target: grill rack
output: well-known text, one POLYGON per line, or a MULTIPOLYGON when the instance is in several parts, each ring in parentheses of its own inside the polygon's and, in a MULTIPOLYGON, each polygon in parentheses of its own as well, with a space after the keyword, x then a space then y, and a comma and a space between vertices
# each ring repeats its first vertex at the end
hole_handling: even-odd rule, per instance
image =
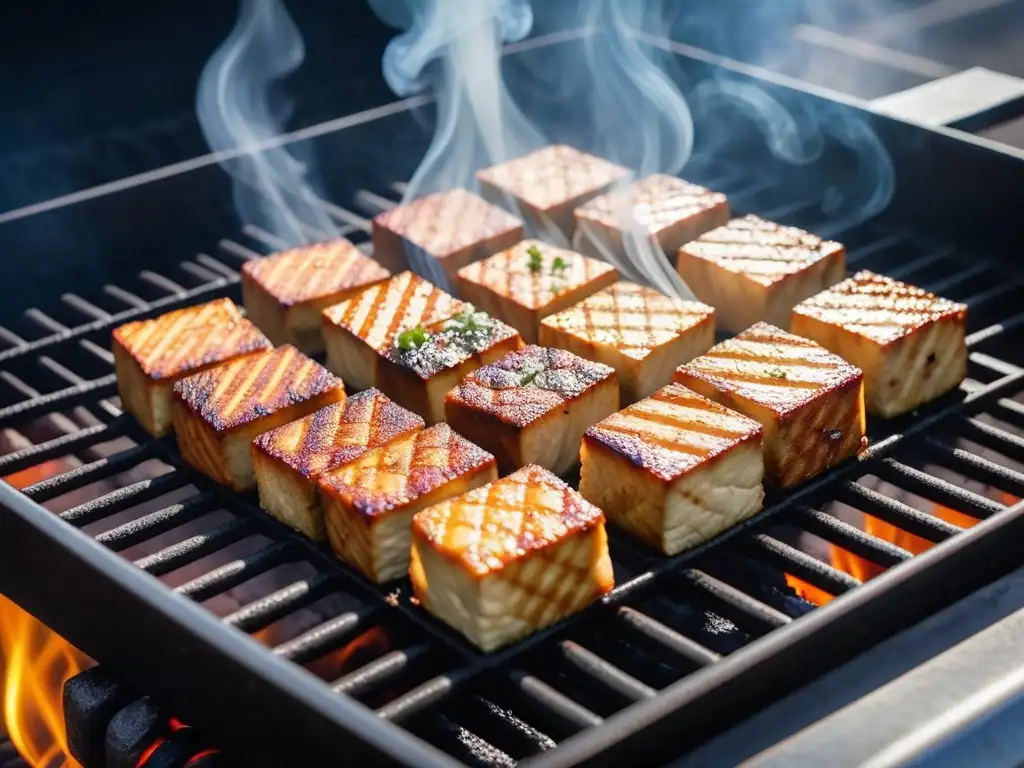
MULTIPOLYGON (((872 231, 870 225, 849 233, 825 233, 852 242, 848 264, 854 269, 878 263, 895 250, 914 246, 923 252, 887 272, 970 304, 970 377, 962 394, 947 398, 880 439, 877 424, 868 453, 784 497, 770 498, 763 513, 705 546, 672 559, 660 557, 612 531, 611 542, 618 586, 599 606, 502 651, 483 656, 408 601, 407 589, 398 601, 257 508, 254 497, 237 495, 202 478, 181 462, 171 440, 150 440, 110 400, 117 389, 105 340, 116 324, 238 291, 238 262, 287 245, 253 226, 243 228, 249 244, 223 239, 220 259, 202 254, 182 264, 184 276, 175 280, 151 271, 139 275, 155 298, 108 285, 106 295, 128 307, 114 313, 76 295, 64 294, 64 304, 87 322, 73 323, 32 308, 25 317, 49 333, 33 340, 0 327, 0 337, 11 346, 0 353, 9 404, 0 407, 0 427, 18 425, 45 414, 87 406, 96 423, 0 458, 0 474, 6 475, 119 438, 129 438, 135 445, 22 489, 25 497, 40 504, 155 459, 172 468, 166 474, 139 480, 61 512, 62 521, 83 529, 190 485, 198 490, 194 495, 98 533, 94 540, 118 553, 224 508, 234 513, 234 518, 134 561, 153 576, 164 576, 251 536, 264 535, 270 543, 177 586, 176 592, 200 603, 286 563, 304 560, 317 572, 260 597, 222 618, 225 623, 252 634, 338 590, 358 599, 356 605, 272 649, 279 658, 305 664, 332 651, 376 625, 395 626, 395 638, 409 638, 331 683, 334 691, 366 699, 412 674, 409 686, 375 706, 378 717, 401 724, 467 763, 508 764, 529 757, 552 764, 570 764, 572 752, 550 749, 573 734, 590 732, 628 704, 654 699, 674 674, 673 699, 708 701, 709 680, 731 674, 748 681, 757 637, 770 640, 811 607, 780 589, 752 587, 714 562, 718 555, 790 573, 831 594, 866 593, 857 580, 790 545, 774 530, 783 525, 802 529, 886 568, 910 559, 910 553, 819 509, 825 500, 839 500, 930 541, 993 538, 990 528, 964 534, 958 527, 855 482, 869 472, 905 490, 980 519, 995 517, 1007 527, 1024 513, 929 473, 903 454, 911 447, 925 451, 931 460, 1014 495, 1024 495, 1024 474, 932 434, 939 427, 1017 461, 1024 461, 1024 438, 973 416, 987 409, 1017 429, 1024 428, 1024 406, 1009 398, 1024 389, 1024 369, 982 349, 1010 345, 1024 319, 1024 313, 1006 313, 1007 299, 1024 279, 992 280, 990 264, 969 261, 945 246, 932 250, 910 232, 872 231), (706 633, 680 631, 678 617, 647 606, 667 585, 701 607, 699 614, 730 622, 745 648, 718 647, 706 633), (601 654, 603 617, 611 615, 615 630, 649 651, 673 670, 660 678, 647 668, 635 669, 623 651, 601 654), (47 377, 66 386, 47 390, 47 377), (510 699, 532 705, 507 707, 510 699)), ((366 217, 332 205, 343 234, 365 244, 366 217)), ((759 189, 731 190, 743 174, 733 172, 700 181, 741 201, 755 198, 759 189)), ((397 184, 383 194, 362 191, 355 199, 371 213, 403 191, 397 184)), ((785 221, 797 220, 814 206, 808 201, 758 213, 785 221)), ((732 713, 715 712, 718 727, 744 713, 744 702, 732 700, 732 713)), ((835 610, 838 603, 799 623, 805 626, 835 610)), ((897 588, 911 576, 908 568, 902 580, 871 585, 897 588)), ((924 603, 906 611, 908 618, 928 609, 924 603)), ((807 633, 789 632, 791 645, 807 633)))

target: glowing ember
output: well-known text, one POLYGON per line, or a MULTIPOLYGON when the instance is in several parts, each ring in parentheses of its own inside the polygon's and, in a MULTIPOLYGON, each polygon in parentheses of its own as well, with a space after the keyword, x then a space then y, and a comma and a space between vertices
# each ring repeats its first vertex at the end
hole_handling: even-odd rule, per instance
POLYGON ((382 629, 375 627, 362 633, 345 645, 326 655, 306 665, 308 670, 322 679, 327 680, 334 680, 342 675, 352 658, 362 652, 372 656, 380 655, 387 651, 388 645, 386 634, 382 629))
POLYGON ((92 665, 92 661, 36 619, 0 594, 0 690, 3 696, 2 721, 6 726, 9 737, 23 758, 32 766, 77 765, 68 751, 62 705, 62 692, 65 681, 92 665))

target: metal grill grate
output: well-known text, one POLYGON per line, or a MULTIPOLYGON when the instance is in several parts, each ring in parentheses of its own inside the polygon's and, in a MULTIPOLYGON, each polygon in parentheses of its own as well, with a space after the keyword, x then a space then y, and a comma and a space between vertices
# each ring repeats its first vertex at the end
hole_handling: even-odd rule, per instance
MULTIPOLYGON (((970 373, 961 391, 902 421, 871 424, 871 446, 866 455, 788 494, 769 498, 764 513, 713 542, 676 558, 663 558, 610 530, 617 587, 598 606, 509 648, 484 656, 410 602, 408 587, 386 590, 371 584, 328 553, 261 512, 255 499, 216 486, 181 462, 172 440, 150 440, 119 410, 109 344, 110 329, 123 322, 223 295, 238 296, 239 263, 288 244, 250 225, 239 240, 221 240, 216 256, 199 254, 172 277, 145 270, 133 286, 105 286, 102 297, 64 295, 62 311, 27 310, 23 328, 0 328, 0 424, 16 447, 22 431, 44 422, 55 435, 0 456, 0 476, 9 476, 55 460, 74 463, 20 490, 193 601, 204 602, 230 626, 261 639, 275 655, 314 670, 337 693, 353 697, 467 764, 508 765, 546 752, 558 762, 557 744, 672 686, 676 701, 700 701, 726 657, 733 656, 730 677, 757 669, 756 639, 785 635, 793 648, 813 629, 795 620, 815 609, 786 586, 787 573, 832 596, 860 588, 860 582, 798 546, 812 537, 887 569, 911 558, 910 551, 864 532, 837 511, 836 501, 933 543, 960 536, 962 528, 928 512, 937 503, 979 520, 1006 514, 1010 500, 1023 495, 1024 406, 1015 399, 1024 389, 1021 331, 1024 315, 1014 303, 1024 272, 1001 272, 999 264, 917 236, 868 224, 845 232, 829 232, 813 199, 783 206, 768 204, 770 184, 749 186, 739 169, 714 176, 696 168, 687 171, 694 180, 729 194, 737 208, 834 236, 848 243, 850 269, 873 268, 969 304, 970 373), (961 487, 935 471, 936 465, 1000 491, 1000 499, 961 487), (870 476, 902 491, 899 496, 874 489, 870 476), (285 621, 305 611, 306 623, 285 621)), ((357 194, 357 211, 330 206, 342 232, 366 248, 369 215, 393 203, 403 188, 357 194)), ((679 739, 685 744, 707 737, 710 732, 679 739)), ((730 718, 742 716, 745 708, 737 701, 730 718)))

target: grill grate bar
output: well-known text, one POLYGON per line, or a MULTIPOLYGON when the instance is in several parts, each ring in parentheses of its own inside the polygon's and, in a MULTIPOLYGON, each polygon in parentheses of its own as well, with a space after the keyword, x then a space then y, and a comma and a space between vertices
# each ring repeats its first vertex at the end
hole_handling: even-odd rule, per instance
POLYGON ((187 539, 165 548, 153 554, 135 561, 136 566, 154 576, 161 576, 215 552, 239 540, 252 533, 252 522, 245 518, 236 518, 208 532, 187 539))
POLYGON ((182 486, 181 478, 171 473, 151 478, 147 478, 114 490, 97 498, 71 508, 60 514, 61 519, 75 527, 82 527, 178 489, 182 486))
POLYGON ((951 247, 947 247, 938 250, 929 252, 922 256, 905 263, 895 266, 886 270, 887 276, 897 280, 905 280, 919 270, 955 255, 955 248, 951 247))
POLYGON ((335 579, 325 573, 318 573, 309 579, 293 583, 267 596, 248 604, 223 619, 224 623, 249 633, 257 631, 314 602, 328 593, 335 579))
POLYGON ((514 669, 509 672, 508 679, 519 694, 533 704, 539 705, 545 711, 556 718, 558 722, 566 731, 575 732, 599 725, 604 720, 588 709, 568 697, 541 680, 520 670, 514 669))
POLYGON ((288 241, 257 226, 249 224, 245 224, 242 228, 242 233, 251 239, 258 241, 275 251, 288 249, 291 245, 288 241))
POLYGON ((184 261, 180 263, 181 269, 193 276, 204 282, 217 279, 224 275, 211 269, 199 263, 191 261, 184 261))
POLYGON ((979 352, 972 352, 969 356, 969 360, 974 363, 985 367, 1001 375, 1008 375, 1016 373, 1022 370, 1020 367, 1007 362, 987 354, 979 352))
POLYGON ((341 678, 333 684, 332 689, 337 693, 355 697, 366 694, 384 683, 397 677, 411 667, 412 664, 422 658, 430 650, 427 644, 417 644, 404 649, 390 652, 341 678))
POLYGON ((881 463, 876 474, 894 484, 937 503, 952 507, 971 516, 984 519, 1003 511, 1006 507, 1000 503, 958 486, 946 480, 929 474, 891 458, 885 458, 881 463))
POLYGON ((470 670, 463 668, 434 677, 377 710, 377 715, 383 719, 395 722, 406 722, 445 700, 454 692, 471 679, 473 674, 470 670))
POLYGON ((29 344, 26 340, 8 329, 6 327, 0 326, 0 339, 2 339, 14 348, 18 348, 29 344))
MULTIPOLYGON (((148 459, 153 458, 154 453, 152 444, 146 443, 119 452, 46 479, 26 487, 21 491, 27 496, 37 502, 42 503, 62 494, 78 489, 93 482, 104 479, 114 474, 127 470, 148 459)), ((94 504, 98 499, 88 503, 94 504)))
POLYGON ((108 284, 102 288, 105 293, 127 305, 142 310, 147 310, 150 306, 150 302, 116 285, 108 284))
POLYGON ((238 258, 243 261, 249 261, 260 258, 264 255, 231 240, 223 239, 218 242, 218 247, 227 253, 238 258))
POLYGON ((556 743, 548 736, 509 711, 481 695, 475 694, 472 698, 469 706, 463 707, 458 716, 472 731, 485 733, 495 737, 491 740, 500 747, 507 747, 512 755, 533 754, 556 747, 556 743))
MULTIPOLYGON (((116 376, 112 373, 83 384, 78 384, 53 392, 41 395, 0 409, 0 427, 16 420, 24 421, 52 410, 65 410, 82 403, 91 397, 106 397, 116 393, 116 376)), ((0 361, 2 361, 4 353, 0 351, 0 361)))
POLYGON ((68 326, 64 325, 37 308, 30 308, 24 312, 25 317, 51 333, 61 334, 65 333, 69 330, 68 326))
POLYGON ((380 606, 366 605, 340 615, 303 633, 287 642, 275 647, 273 651, 276 655, 297 663, 302 663, 313 660, 338 647, 364 625, 367 621, 381 610, 380 606))
POLYGON ((287 562, 296 554, 291 542, 277 542, 253 553, 216 568, 178 587, 175 591, 196 601, 202 601, 228 590, 258 575, 287 562))
POLYGON ((96 541, 118 552, 197 519, 212 511, 216 498, 213 493, 203 492, 186 500, 148 514, 96 535, 96 541))
POLYGON ((1024 462, 1024 438, 1006 431, 996 426, 988 424, 972 418, 959 419, 958 430, 965 438, 998 452, 1018 462, 1024 462))
POLYGON ((988 265, 983 262, 977 262, 945 278, 934 281, 927 281, 926 288, 933 293, 940 296, 948 292, 970 279, 988 270, 988 265))
POLYGON ((618 618, 629 627, 693 663, 699 666, 706 666, 714 663, 720 659, 720 655, 706 648, 695 641, 681 634, 652 618, 629 606, 623 606, 618 609, 618 618))
POLYGON ((720 608, 723 616, 733 621, 739 626, 748 628, 762 634, 791 622, 791 617, 769 606, 740 590, 700 570, 689 568, 678 574, 677 578, 709 598, 716 608, 720 608))
POLYGON ((961 531, 959 527, 933 516, 920 511, 908 505, 853 482, 847 482, 839 490, 840 500, 865 512, 881 519, 907 532, 935 543, 942 541, 961 531))
POLYGON ((998 284, 992 287, 972 295, 961 301, 972 309, 976 310, 984 304, 1012 291, 1018 290, 1024 283, 1024 277, 1018 277, 998 284))
POLYGON ((239 274, 238 270, 233 269, 220 261, 204 253, 200 253, 196 257, 197 262, 223 277, 230 278, 238 278, 239 274))
POLYGON ((745 548, 758 558, 779 568, 835 596, 842 594, 860 585, 860 582, 844 572, 774 538, 763 534, 756 534, 744 541, 745 548))
POLYGON ((1020 313, 1009 318, 993 324, 968 335, 966 338, 966 344, 968 348, 972 348, 990 339, 998 336, 1021 325, 1024 321, 1024 313, 1020 313))
POLYGON ((975 480, 1010 492, 1019 498, 1024 496, 1024 474, 1008 468, 988 459, 965 450, 948 445, 933 438, 927 438, 924 444, 938 462, 975 480))
POLYGON ((81 297, 72 293, 64 293, 61 297, 62 301, 71 307, 92 320, 104 320, 110 317, 110 313, 81 297))
POLYGON ((146 282, 171 295, 184 295, 188 290, 183 286, 172 280, 158 273, 147 270, 144 270, 139 273, 139 277, 146 282))
POLYGON ((0 476, 14 473, 35 466, 51 459, 75 453, 101 442, 119 436, 125 425, 122 420, 109 424, 102 424, 84 428, 75 432, 57 437, 45 442, 27 447, 0 457, 0 476))
POLYGON ((910 552, 895 545, 866 533, 860 529, 824 512, 804 506, 799 511, 799 523, 804 530, 841 547, 853 554, 885 567, 891 567, 913 557, 910 552))
POLYGON ((656 695, 656 690, 646 685, 586 648, 573 641, 567 640, 560 643, 559 647, 564 659, 580 672, 609 689, 634 702, 652 698, 656 695))

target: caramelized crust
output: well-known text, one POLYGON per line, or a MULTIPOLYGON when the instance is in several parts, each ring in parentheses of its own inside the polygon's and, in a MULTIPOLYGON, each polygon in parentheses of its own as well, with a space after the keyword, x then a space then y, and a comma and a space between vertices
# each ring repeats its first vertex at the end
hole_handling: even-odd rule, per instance
POLYGON ((253 449, 286 465, 304 477, 315 479, 325 472, 355 460, 367 452, 423 429, 425 425, 423 419, 393 402, 382 393, 373 388, 351 396, 343 403, 335 403, 303 418, 262 434, 253 442, 253 449))
POLYGON ((255 326, 243 317, 234 303, 226 298, 170 312, 153 319, 130 322, 113 330, 113 341, 136 362, 146 376, 153 380, 173 379, 234 358, 271 348, 271 343, 255 326))
POLYGON ((758 323, 738 336, 718 344, 703 356, 679 368, 675 380, 705 395, 760 421, 765 428, 765 462, 768 470, 783 487, 791 486, 817 474, 859 451, 864 445, 865 422, 862 372, 817 344, 764 323, 758 323))
POLYGON ((477 179, 484 185, 511 195, 523 203, 539 211, 548 211, 568 202, 573 203, 599 193, 612 184, 629 176, 628 169, 566 145, 551 145, 529 154, 477 172, 477 179))
MULTIPOLYGON (((413 536, 477 579, 500 572, 510 564, 530 557, 567 539, 605 524, 603 513, 557 477, 542 468, 531 465, 491 484, 423 510, 413 519, 413 536)), ((601 587, 602 594, 613 587, 610 571, 601 587)))
POLYGON ((299 304, 326 300, 334 302, 341 300, 355 291, 391 277, 389 272, 371 259, 366 257, 348 240, 338 239, 332 241, 286 250, 261 259, 254 259, 245 263, 242 269, 243 284, 248 283, 259 288, 281 305, 287 307, 299 304))
POLYGON ((217 433, 227 432, 264 418, 281 410, 334 392, 339 400, 345 396, 342 381, 291 346, 283 346, 268 352, 234 361, 180 380, 173 388, 177 401, 217 433))
MULTIPOLYGON (((488 328, 469 332, 444 328, 444 323, 438 323, 427 329, 432 334, 425 343, 414 349, 402 350, 393 344, 384 348, 381 353, 385 360, 425 381, 429 380, 441 372, 455 368, 468 361, 477 360, 485 353, 500 344, 510 350, 518 348, 518 334, 513 328, 493 319, 488 328)), ((382 381, 388 380, 387 374, 382 381)))
POLYGON ((612 451, 634 465, 664 482, 671 482, 699 467, 704 466, 742 443, 759 443, 764 430, 758 422, 729 409, 674 382, 663 388, 650 397, 610 416, 587 430, 584 440, 589 449, 597 446, 612 451))

